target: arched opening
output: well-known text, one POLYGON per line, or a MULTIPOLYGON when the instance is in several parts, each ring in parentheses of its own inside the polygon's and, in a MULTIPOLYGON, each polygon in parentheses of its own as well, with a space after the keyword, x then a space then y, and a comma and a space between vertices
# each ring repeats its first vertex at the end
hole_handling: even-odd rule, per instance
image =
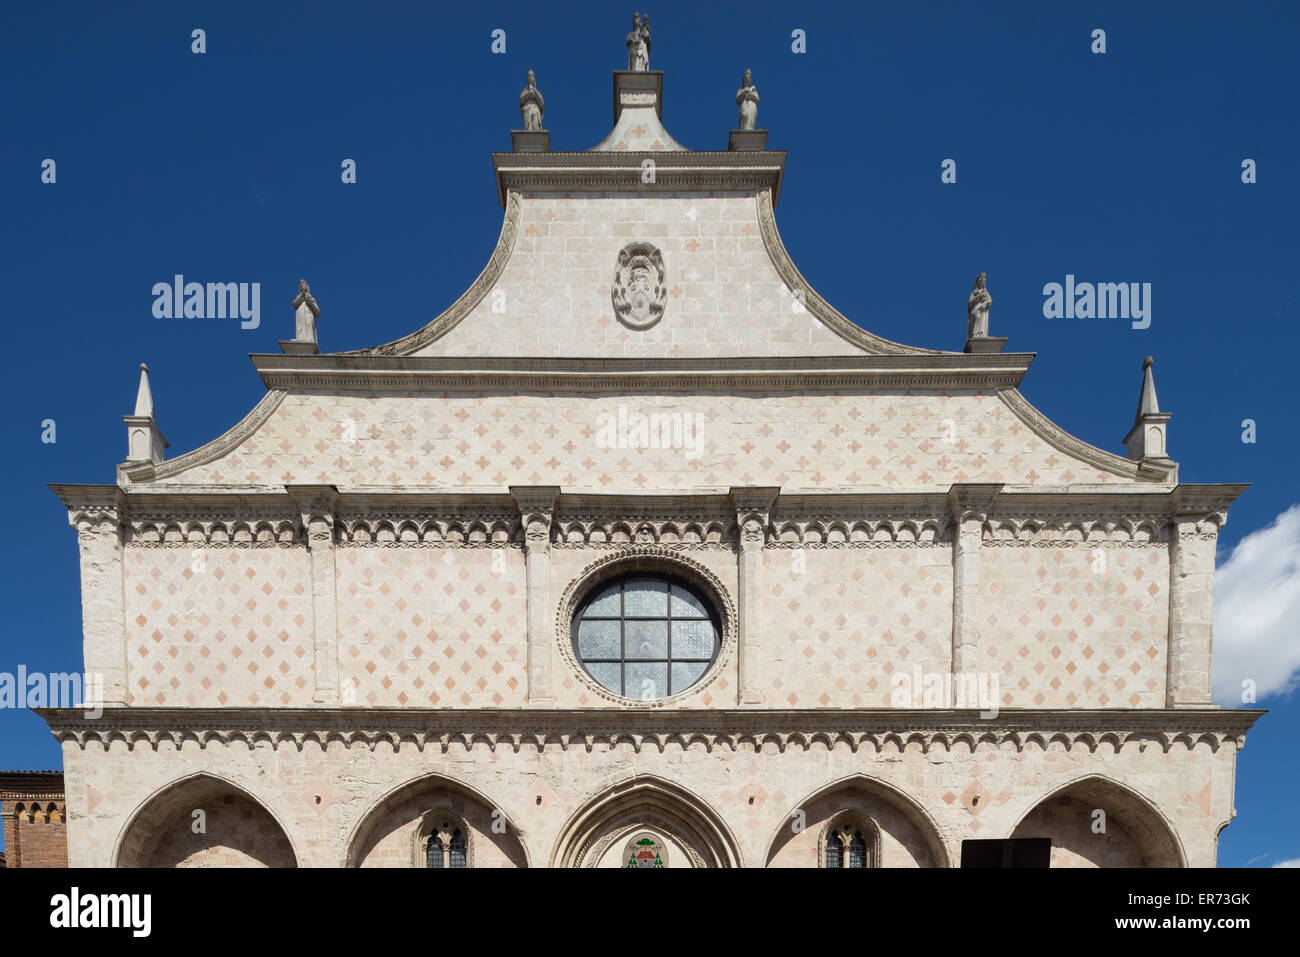
POLYGON ((1059 787, 1039 801, 1021 820, 1012 833, 1012 838, 1050 838, 1052 842, 1050 867, 1185 867, 1185 856, 1175 833, 1161 813, 1142 796, 1117 782, 1097 776, 1090 776, 1059 787))
POLYGON ((451 869, 486 867, 529 867, 528 856, 518 830, 495 804, 471 788, 441 776, 430 775, 405 784, 386 795, 361 820, 348 841, 347 867, 377 867, 451 869))
POLYGON ((805 798, 789 811, 770 845, 765 865, 772 867, 872 867, 895 868, 950 866, 948 857, 932 819, 915 801, 886 783, 859 775, 830 784, 805 798))
POLYGON ((701 799, 673 783, 655 777, 638 776, 608 789, 592 798, 566 822, 551 858, 552 867, 739 867, 740 857, 735 840, 719 815, 701 799))
POLYGON ((116 860, 117 867, 297 867, 297 858, 287 834, 272 814, 246 791, 228 781, 202 773, 179 781, 160 790, 142 804, 119 838, 116 860))

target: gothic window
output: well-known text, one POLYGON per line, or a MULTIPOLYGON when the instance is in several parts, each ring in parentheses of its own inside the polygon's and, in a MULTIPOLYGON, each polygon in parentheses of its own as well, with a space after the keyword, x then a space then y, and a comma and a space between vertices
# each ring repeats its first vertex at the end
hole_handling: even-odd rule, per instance
POLYGON ((627 699, 652 700, 683 692, 702 678, 719 653, 721 632, 715 610, 696 588, 669 576, 634 573, 602 585, 580 605, 574 619, 572 637, 574 653, 588 674, 606 689, 627 699))
POLYGON ((444 808, 425 814, 416 835, 417 862, 427 868, 468 868, 470 864, 470 852, 469 831, 463 820, 444 808))
POLYGON ((867 868, 879 866, 879 838, 877 829, 871 820, 855 812, 847 812, 836 816, 823 833, 821 855, 822 866, 828 868, 867 868))

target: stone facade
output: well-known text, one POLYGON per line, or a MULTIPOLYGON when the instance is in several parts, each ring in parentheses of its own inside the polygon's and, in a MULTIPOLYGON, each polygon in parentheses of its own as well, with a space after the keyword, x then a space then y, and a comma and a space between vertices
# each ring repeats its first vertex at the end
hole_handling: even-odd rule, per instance
MULTIPOLYGON (((129 429, 140 436, 113 486, 55 486, 80 541, 86 669, 105 676, 104 716, 43 712, 64 749, 71 863, 95 866, 454 866, 624 866, 628 841, 646 831, 668 866, 820 866, 839 859, 827 842, 849 834, 868 866, 958 866, 964 839, 1051 837, 1053 865, 1213 865, 1218 833, 1232 818, 1235 755, 1258 712, 1221 712, 1209 704, 1214 543, 1241 486, 1181 484, 1163 446, 1118 457, 1063 433, 1017 391, 1032 358, 982 334, 966 351, 936 352, 882 340, 834 309, 801 279, 773 220, 786 154, 749 145, 729 152, 687 151, 661 127, 662 75, 643 69, 615 73, 615 133, 587 153, 551 152, 536 129, 494 159, 505 222, 485 272, 441 315, 401 340, 350 353, 317 353, 333 319, 311 299, 312 330, 253 360, 269 391, 241 423, 203 447, 167 460, 146 377, 129 429), (715 633, 714 653, 683 686, 635 695, 583 662, 574 618, 603 588, 660 575, 701 596, 715 633)), ((1159 416, 1152 383, 1138 418, 1159 416)))

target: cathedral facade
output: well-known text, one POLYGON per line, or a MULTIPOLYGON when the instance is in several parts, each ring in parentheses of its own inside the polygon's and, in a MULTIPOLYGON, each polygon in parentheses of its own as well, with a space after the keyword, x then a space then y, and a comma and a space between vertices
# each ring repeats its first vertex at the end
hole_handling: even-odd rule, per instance
POLYGON ((775 227, 785 159, 755 126, 760 97, 747 70, 727 150, 686 150, 662 125, 663 74, 650 69, 649 23, 638 20, 627 40, 629 69, 614 73, 614 129, 587 152, 551 151, 537 79, 530 72, 511 152, 493 154, 503 231, 483 273, 440 316, 401 339, 354 352, 321 353, 330 325, 305 282, 295 300, 295 337, 253 359, 267 392, 242 421, 207 445, 167 459, 146 371, 128 428, 128 455, 113 485, 56 485, 80 545, 85 670, 103 677, 104 712, 42 711, 63 749, 69 862, 74 866, 264 866, 955 867, 992 847, 1001 860, 1068 866, 1213 866, 1219 831, 1232 820, 1235 756, 1257 714, 1210 705, 1215 543, 1239 486, 1180 484, 1148 361, 1126 456, 1104 451, 1061 431, 1017 391, 1033 357, 990 335, 985 277, 970 294, 964 350, 934 351, 883 340, 836 310, 803 280, 775 227))

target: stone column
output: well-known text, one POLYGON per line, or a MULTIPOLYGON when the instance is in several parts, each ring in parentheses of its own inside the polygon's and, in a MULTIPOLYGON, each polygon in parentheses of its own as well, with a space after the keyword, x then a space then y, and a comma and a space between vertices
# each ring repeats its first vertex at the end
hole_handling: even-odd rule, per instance
POLYGON ((298 505, 309 551, 313 618, 313 635, 315 688, 313 698, 315 703, 337 707, 341 705, 334 528, 338 507, 338 489, 332 485, 285 485, 286 490, 298 505))
POLYGON ((761 680, 762 653, 761 649, 762 601, 764 594, 764 548, 771 509, 780 491, 779 487, 732 487, 729 492, 735 509, 738 534, 738 573, 737 616, 739 705, 757 705, 762 703, 761 680))
POLYGON ((87 685, 85 692, 88 698, 98 697, 93 692, 102 688, 102 704, 106 706, 123 706, 130 703, 127 661, 127 637, 125 629, 125 592, 120 497, 115 495, 113 501, 97 502, 70 509, 69 522, 77 530, 80 559, 83 630, 83 654, 87 685))
POLYGON ((980 659, 980 630, 978 617, 980 577, 980 551, 984 526, 997 496, 1003 486, 999 484, 964 483, 951 485, 948 498, 950 510, 954 524, 952 561, 953 565, 953 591, 951 672, 956 675, 977 670, 980 659))
POLYGON ((1211 702, 1211 664, 1213 629, 1213 588, 1218 522, 1195 517, 1177 516, 1170 522, 1170 591, 1169 595, 1167 707, 1208 707, 1211 702))
POLYGON ((510 487, 510 492, 520 510, 524 539, 526 571, 526 599, 528 654, 528 702, 534 706, 554 703, 551 678, 552 646, 554 639, 553 610, 551 601, 550 562, 551 531, 556 501, 561 490, 555 486, 510 487))

